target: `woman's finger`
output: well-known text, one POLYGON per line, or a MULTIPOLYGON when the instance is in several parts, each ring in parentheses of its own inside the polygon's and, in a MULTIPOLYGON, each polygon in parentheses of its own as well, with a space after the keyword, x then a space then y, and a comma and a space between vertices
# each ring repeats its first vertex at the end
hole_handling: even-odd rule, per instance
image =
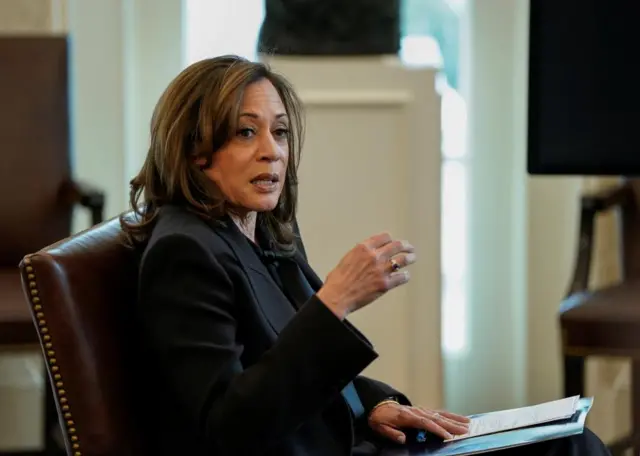
POLYGON ((449 439, 453 437, 453 435, 439 423, 435 420, 420 412, 419 409, 412 407, 403 407, 392 423, 395 427, 402 428, 422 429, 432 433, 444 439, 449 439))
POLYGON ((422 429, 423 429, 443 439, 447 440, 453 438, 453 434, 450 432, 443 426, 438 422, 436 420, 424 418, 423 423, 422 429))
POLYGON ((470 423, 470 418, 465 416, 446 411, 437 411, 439 414, 447 418, 460 423, 470 423))
POLYGON ((377 249, 382 247, 393 241, 392 240, 392 236, 388 233, 379 233, 369 238, 362 243, 371 249, 377 249))
POLYGON ((457 435, 463 435, 467 433, 469 429, 467 424, 458 422, 444 416, 438 412, 436 412, 419 407, 417 407, 416 411, 426 418, 434 422, 450 434, 457 435))
POLYGON ((387 283, 387 289, 390 290, 407 283, 410 279, 410 274, 408 270, 404 270, 400 271, 394 272, 388 276, 387 283))
POLYGON ((401 431, 389 425, 383 424, 375 424, 374 429, 377 433, 398 443, 403 444, 406 442, 406 435, 401 431))
POLYGON ((415 249, 408 241, 404 240, 394 240, 380 247, 378 251, 380 255, 381 259, 388 261, 388 260, 401 253, 413 253, 415 249))
POLYGON ((411 265, 415 263, 417 259, 416 253, 402 253, 393 257, 393 259, 389 263, 391 272, 395 272, 392 266, 393 263, 397 264, 397 268, 403 268, 411 265))
POLYGON ((421 410, 429 416, 437 415, 442 419, 446 420, 468 427, 470 422, 469 418, 464 416, 445 411, 433 410, 426 409, 422 407, 416 407, 421 410))

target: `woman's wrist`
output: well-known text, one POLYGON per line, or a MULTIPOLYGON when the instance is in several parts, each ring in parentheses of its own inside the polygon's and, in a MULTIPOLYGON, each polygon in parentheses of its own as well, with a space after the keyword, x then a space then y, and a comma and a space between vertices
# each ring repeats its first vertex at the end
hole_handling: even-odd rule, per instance
POLYGON ((343 304, 343 300, 336 294, 326 287, 322 287, 316 294, 317 298, 337 316, 340 320, 344 320, 348 316, 349 312, 347 307, 343 304))
POLYGON ((390 397, 379 402, 370 410, 369 415, 370 416, 377 409, 385 405, 394 404, 399 404, 398 400, 392 397, 390 397))

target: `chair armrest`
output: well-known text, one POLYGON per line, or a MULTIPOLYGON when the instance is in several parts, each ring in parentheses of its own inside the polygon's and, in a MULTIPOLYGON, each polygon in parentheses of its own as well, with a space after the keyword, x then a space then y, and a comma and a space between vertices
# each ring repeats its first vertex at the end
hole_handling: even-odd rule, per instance
POLYGON ((576 261, 572 279, 567 296, 580 292, 586 291, 588 287, 594 238, 595 221, 596 215, 600 212, 604 212, 617 207, 624 207, 633 201, 634 197, 634 193, 632 188, 627 182, 623 185, 601 191, 593 194, 583 195, 581 201, 578 243, 576 261))
POLYGON ((92 185, 84 182, 72 181, 69 187, 71 200, 73 204, 78 204, 90 210, 92 219, 92 225, 96 225, 103 222, 104 218, 105 194, 103 191, 92 185))
POLYGON ((634 197, 632 186, 626 183, 619 186, 599 191, 592 194, 583 195, 581 198, 581 207, 592 209, 596 212, 603 212, 618 206, 622 206, 632 201, 634 197))

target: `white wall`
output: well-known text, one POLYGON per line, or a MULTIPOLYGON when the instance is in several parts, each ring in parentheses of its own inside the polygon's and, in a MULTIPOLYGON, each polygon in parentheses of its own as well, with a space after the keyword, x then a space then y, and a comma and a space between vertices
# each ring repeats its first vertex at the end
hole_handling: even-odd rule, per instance
POLYGON ((124 18, 124 55, 125 73, 124 98, 126 102, 126 115, 122 121, 125 129, 125 154, 124 173, 127 181, 137 173, 141 166, 147 153, 149 138, 149 125, 153 109, 161 94, 169 83, 184 67, 184 51, 183 26, 185 22, 183 0, 162 0, 160 9, 158 0, 122 0, 121 14, 124 18))
POLYGON ((0 0, 0 33, 40 33, 44 31, 48 33, 52 32, 52 15, 51 0, 0 0))
MULTIPOLYGON (((97 0, 85 0, 68 2, 68 28, 71 34, 71 75, 73 83, 71 111, 72 115, 72 137, 75 175, 80 179, 85 180, 104 189, 107 195, 106 217, 113 216, 124 209, 125 193, 124 179, 125 175, 125 135, 123 119, 125 118, 126 106, 124 95, 124 84, 125 64, 123 57, 125 43, 123 37, 123 16, 118 2, 104 2, 97 0)), ((86 217, 82 217, 75 229, 84 229, 88 225, 86 217)))
MULTIPOLYGON (((73 137, 76 175, 104 188, 108 194, 106 217, 113 217, 128 207, 128 183, 138 170, 147 151, 149 122, 153 108, 163 89, 183 67, 182 42, 182 2, 178 0, 163 0, 161 9, 154 0, 123 0, 119 1, 83 0, 67 0, 68 28, 72 37, 72 54, 74 86, 73 113, 73 137)), ((76 225, 76 229, 83 229, 88 221, 84 217, 76 225)))
POLYGON ((468 301, 469 347, 467 351, 447 358, 445 387, 447 407, 467 413, 475 413, 523 405, 527 402, 526 385, 526 361, 527 307, 526 284, 527 263, 526 238, 523 232, 526 227, 528 189, 524 172, 524 143, 522 135, 525 111, 522 101, 523 73, 514 73, 523 55, 518 0, 470 0, 462 19, 461 92, 467 103, 468 115, 469 193, 469 275, 468 301))

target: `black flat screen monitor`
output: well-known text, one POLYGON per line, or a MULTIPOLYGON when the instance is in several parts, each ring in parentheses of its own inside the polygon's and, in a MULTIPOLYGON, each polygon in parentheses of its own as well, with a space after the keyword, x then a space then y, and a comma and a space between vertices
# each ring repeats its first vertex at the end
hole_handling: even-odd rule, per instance
POLYGON ((536 175, 611 175, 634 176, 640 175, 640 0, 530 0, 528 104, 528 173, 536 175))

